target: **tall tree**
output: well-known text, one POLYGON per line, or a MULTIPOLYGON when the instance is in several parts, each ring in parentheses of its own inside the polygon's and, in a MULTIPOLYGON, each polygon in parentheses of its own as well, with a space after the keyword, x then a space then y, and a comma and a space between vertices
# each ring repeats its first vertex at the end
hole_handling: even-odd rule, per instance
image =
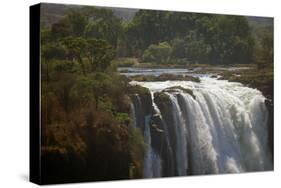
POLYGON ((87 43, 85 39, 81 37, 67 37, 62 40, 62 43, 65 47, 67 51, 67 55, 70 60, 75 61, 75 60, 80 64, 82 71, 82 72, 84 75, 86 74, 85 63, 83 60, 83 55, 85 54, 86 46, 87 48, 87 43))
POLYGON ((104 40, 92 38, 93 39, 87 39, 87 42, 86 55, 91 65, 91 71, 105 71, 110 65, 111 59, 112 61, 115 56, 115 51, 111 45, 107 42, 104 40))

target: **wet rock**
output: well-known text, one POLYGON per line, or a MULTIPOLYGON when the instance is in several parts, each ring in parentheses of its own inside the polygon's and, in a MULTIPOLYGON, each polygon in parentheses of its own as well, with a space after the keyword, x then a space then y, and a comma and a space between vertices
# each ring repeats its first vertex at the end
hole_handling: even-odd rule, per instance
POLYGON ((272 161, 275 161, 273 160, 274 152, 274 108, 272 100, 266 99, 265 102, 265 104, 267 108, 269 113, 268 116, 268 120, 267 124, 268 128, 268 140, 269 148, 271 152, 272 156, 272 161))
POLYGON ((158 76, 150 75, 138 75, 130 77, 131 80, 140 81, 168 81, 166 80, 175 81, 187 81, 200 82, 200 80, 199 78, 187 75, 183 75, 169 74, 162 74, 158 76))
POLYGON ((176 87, 171 87, 164 90, 166 92, 176 92, 183 91, 184 93, 188 93, 190 95, 195 99, 196 99, 195 95, 194 95, 192 90, 187 88, 184 88, 180 86, 174 86, 176 87))

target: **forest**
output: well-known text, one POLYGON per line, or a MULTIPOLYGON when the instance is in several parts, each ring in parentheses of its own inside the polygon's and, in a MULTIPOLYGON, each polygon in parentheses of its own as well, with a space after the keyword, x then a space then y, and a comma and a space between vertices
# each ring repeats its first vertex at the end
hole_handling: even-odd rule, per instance
MULTIPOLYGON (((43 175, 48 183, 122 179, 143 178, 143 157, 148 147, 144 141, 142 129, 132 126, 131 109, 132 98, 136 92, 141 93, 144 98, 151 94, 148 89, 138 86, 133 86, 129 84, 130 79, 117 71, 118 67, 198 67, 225 66, 246 66, 255 67, 255 72, 245 71, 245 76, 237 78, 227 72, 221 74, 227 79, 241 82, 261 90, 266 97, 273 101, 273 25, 264 22, 260 23, 251 17, 213 14, 205 14, 163 11, 137 10, 131 18, 124 19, 114 12, 114 8, 100 8, 85 6, 67 8, 57 20, 52 23, 41 23, 41 96, 42 106, 41 110, 42 118, 42 145, 41 150, 43 175)), ((43 14, 41 20, 46 19, 43 14)), ((146 101, 151 104, 151 99, 146 101)))

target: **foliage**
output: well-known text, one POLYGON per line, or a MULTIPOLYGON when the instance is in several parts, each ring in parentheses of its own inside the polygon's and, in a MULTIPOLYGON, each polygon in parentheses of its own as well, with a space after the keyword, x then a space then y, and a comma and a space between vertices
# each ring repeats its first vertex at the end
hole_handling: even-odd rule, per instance
POLYGON ((68 10, 63 18, 49 28, 41 28, 42 62, 42 151, 44 167, 44 171, 51 181, 55 182, 60 179, 69 178, 76 179, 83 178, 91 180, 95 179, 100 180, 104 179, 129 178, 129 161, 137 163, 141 156, 136 159, 132 159, 129 149, 129 106, 127 89, 128 85, 127 81, 121 77, 111 65, 111 61, 115 58, 120 27, 120 20, 116 18, 110 10, 100 9, 83 8, 68 10), (68 159, 75 159, 72 163, 68 159), (110 171, 109 166, 114 167, 110 171))
POLYGON ((258 65, 259 70, 260 69, 263 69, 267 67, 272 68, 273 68, 273 28, 271 27, 269 27, 264 30, 264 29, 259 28, 259 36, 257 36, 258 42, 256 46, 255 53, 255 60, 258 65))
POLYGON ((119 67, 130 67, 138 64, 138 62, 139 64, 138 59, 134 58, 117 58, 119 59, 114 59, 112 63, 113 64, 119 67))
POLYGON ((228 64, 238 64, 251 63, 253 59, 253 55, 254 41, 249 24, 245 17, 239 16, 229 16, 201 14, 189 14, 174 12, 152 11, 144 11, 146 10, 138 12, 133 20, 129 25, 127 31, 127 35, 132 50, 138 52, 132 54, 138 56, 142 52, 144 61, 156 61, 160 63, 164 60, 156 57, 153 53, 157 53, 157 49, 161 47, 155 44, 165 41, 164 44, 171 43, 170 52, 167 46, 165 57, 160 57, 166 59, 172 58, 177 59, 185 59, 195 63, 228 64), (135 49, 141 49, 139 51, 135 49))
POLYGON ((162 63, 166 62, 168 61, 172 50, 170 45, 166 42, 162 42, 157 45, 152 44, 144 51, 143 58, 144 61, 156 61, 162 63))
POLYGON ((98 9, 91 7, 87 7, 82 10, 82 11, 86 16, 88 18, 88 22, 85 28, 84 35, 88 38, 97 38, 107 40, 112 46, 117 47, 118 38, 122 31, 121 28, 121 22, 118 18, 114 16, 112 11, 105 9, 98 9))
POLYGON ((143 139, 143 136, 140 128, 136 128, 132 127, 129 130, 129 145, 130 155, 132 159, 131 168, 133 169, 130 175, 131 178, 139 178, 143 177, 143 157, 148 146, 145 143, 143 139))
POLYGON ((91 39, 87 39, 86 55, 91 65, 91 70, 94 71, 105 71, 110 65, 111 60, 113 60, 114 56, 115 56, 113 47, 104 40, 92 38, 91 39))

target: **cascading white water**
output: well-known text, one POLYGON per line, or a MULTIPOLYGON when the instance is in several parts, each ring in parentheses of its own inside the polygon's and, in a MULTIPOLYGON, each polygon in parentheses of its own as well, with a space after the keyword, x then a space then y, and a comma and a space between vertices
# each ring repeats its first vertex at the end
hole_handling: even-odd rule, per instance
MULTIPOLYGON (((265 99, 260 91, 246 87, 241 84, 212 78, 203 77, 200 83, 185 81, 145 82, 140 82, 132 81, 131 84, 136 84, 148 88, 152 93, 159 92, 172 87, 179 86, 191 90, 195 98, 183 90, 179 89, 175 91, 165 92, 171 102, 171 106, 169 110, 173 118, 172 124, 175 134, 175 141, 176 145, 174 149, 176 169, 176 175, 199 174, 232 173, 253 171, 270 170, 273 168, 271 159, 271 155, 268 148, 268 128, 267 126, 268 114, 264 101, 265 99)), ((145 159, 145 164, 144 171, 145 177, 157 177, 161 176, 161 159, 151 146, 151 138, 149 122, 147 121, 145 127, 145 141, 149 146, 145 159)), ((154 110, 161 115, 161 111, 153 101, 154 110)), ((164 131, 169 131, 166 127, 164 131)), ((171 139, 168 135, 166 139, 171 139)))
POLYGON ((190 143, 190 151, 193 159, 197 159, 193 161, 193 174, 197 174, 218 173, 217 154, 215 150, 212 142, 212 138, 209 125, 206 120, 205 116, 200 107, 199 103, 195 100, 188 94, 181 93, 180 95, 183 99, 184 103, 184 107, 186 107, 186 114, 183 115, 187 120, 185 125, 190 133, 188 138, 187 138, 190 143))
POLYGON ((136 126, 136 114, 135 107, 133 103, 131 103, 130 106, 130 117, 132 121, 131 125, 134 129, 136 126))
POLYGON ((144 137, 144 141, 147 145, 148 146, 147 151, 144 157, 144 178, 161 177, 161 160, 159 156, 153 149, 151 146, 151 138, 149 121, 151 117, 146 115, 145 120, 144 137))
POLYGON ((176 136, 176 153, 177 169, 178 175, 182 175, 180 176, 186 175, 188 162, 186 161, 188 160, 187 153, 187 147, 186 143, 187 137, 185 122, 185 119, 184 119, 180 108, 176 98, 171 94, 167 93, 168 96, 170 97, 172 104, 173 119, 175 128, 176 136))

